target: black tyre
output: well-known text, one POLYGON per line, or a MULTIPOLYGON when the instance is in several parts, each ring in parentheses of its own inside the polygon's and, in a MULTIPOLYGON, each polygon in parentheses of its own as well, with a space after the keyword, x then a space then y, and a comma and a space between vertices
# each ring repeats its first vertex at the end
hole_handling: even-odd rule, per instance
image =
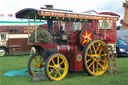
POLYGON ((0 48, 0 56, 5 56, 7 54, 7 50, 4 48, 0 48))

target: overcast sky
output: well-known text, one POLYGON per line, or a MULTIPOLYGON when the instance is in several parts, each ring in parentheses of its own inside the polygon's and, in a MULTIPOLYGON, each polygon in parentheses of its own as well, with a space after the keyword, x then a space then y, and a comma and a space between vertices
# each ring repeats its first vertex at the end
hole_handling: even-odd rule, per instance
POLYGON ((123 9, 122 4, 126 1, 124 0, 0 0, 0 13, 2 13, 6 15, 6 14, 10 14, 10 13, 14 14, 18 11, 25 8, 35 8, 40 9, 40 7, 46 7, 43 5, 49 5, 47 4, 54 5, 54 8, 59 9, 64 9, 73 10, 75 12, 81 12, 94 9, 95 11, 95 9, 98 10, 96 9, 100 10, 99 9, 111 11, 116 13, 120 15, 121 17, 122 18, 123 18, 124 12, 124 7, 123 9))

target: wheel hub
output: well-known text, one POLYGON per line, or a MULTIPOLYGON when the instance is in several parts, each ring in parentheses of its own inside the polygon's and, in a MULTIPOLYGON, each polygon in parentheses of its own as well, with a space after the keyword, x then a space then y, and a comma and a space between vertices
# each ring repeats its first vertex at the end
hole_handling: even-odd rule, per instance
POLYGON ((40 68, 41 64, 40 66, 40 63, 37 63, 36 66, 38 68, 40 68))
POLYGON ((100 56, 96 55, 92 55, 94 56, 91 56, 91 59, 97 61, 95 60, 100 60, 101 59, 100 56))
POLYGON ((96 55, 97 56, 94 56, 95 61, 96 60, 100 60, 101 59, 100 56, 96 55))
POLYGON ((60 69, 60 66, 58 65, 55 66, 56 69, 60 69))
POLYGON ((93 58, 98 59, 99 59, 99 56, 96 56, 93 58))

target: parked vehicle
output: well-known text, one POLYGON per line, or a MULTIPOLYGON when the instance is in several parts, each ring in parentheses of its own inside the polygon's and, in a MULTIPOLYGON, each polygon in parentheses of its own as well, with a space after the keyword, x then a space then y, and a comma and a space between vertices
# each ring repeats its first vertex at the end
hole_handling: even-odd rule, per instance
MULTIPOLYGON (((116 22, 120 16, 116 16, 112 14, 114 13, 106 13, 106 15, 96 14, 94 15, 81 13, 77 13, 61 10, 51 9, 51 6, 50 9, 44 8, 46 9, 35 9, 31 8, 23 9, 17 12, 16 15, 17 18, 31 19, 38 20, 42 20, 42 19, 47 21, 47 31, 51 34, 53 42, 43 43, 42 43, 37 40, 41 40, 38 38, 41 37, 41 35, 38 37, 39 33, 44 31, 39 31, 39 29, 36 29, 32 35, 35 38, 33 43, 29 44, 37 50, 37 54, 31 56, 31 57, 28 63, 28 70, 31 76, 32 75, 41 75, 43 74, 47 76, 49 80, 54 80, 56 81, 64 79, 68 73, 69 69, 71 71, 79 71, 86 70, 86 73, 87 71, 89 75, 95 76, 104 74, 107 70, 108 66, 108 61, 107 57, 106 44, 112 46, 116 44, 116 22), (58 22, 58 26, 54 24, 58 22)), ((43 39, 44 35, 42 38, 43 39)))
POLYGON ((118 38, 117 41, 116 49, 117 53, 117 57, 123 57, 128 56, 128 43, 124 40, 120 38, 118 38))
MULTIPOLYGON (((0 56, 4 56, 9 54, 11 53, 15 54, 17 52, 23 53, 26 52, 30 52, 31 47, 28 45, 28 39, 29 35, 28 34, 32 33, 35 28, 35 25, 33 25, 33 23, 35 24, 32 20, 30 23, 29 21, 30 25, 29 27, 28 24, 28 22, 26 21, 1 21, 0 24, 0 56)), ((37 22, 37 25, 45 23, 43 22, 37 22)))

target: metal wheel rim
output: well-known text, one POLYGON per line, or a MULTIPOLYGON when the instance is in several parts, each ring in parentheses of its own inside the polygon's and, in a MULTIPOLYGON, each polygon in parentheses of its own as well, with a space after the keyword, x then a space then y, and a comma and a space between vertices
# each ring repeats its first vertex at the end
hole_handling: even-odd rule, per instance
POLYGON ((67 60, 63 55, 57 54, 55 55, 49 60, 47 68, 48 74, 48 76, 53 80, 57 80, 55 81, 60 80, 61 80, 67 75, 68 71, 68 64, 67 60))
POLYGON ((107 53, 105 43, 99 40, 95 40, 97 41, 94 41, 90 44, 89 45, 86 51, 85 56, 85 65, 86 69, 90 75, 101 75, 105 73, 108 67, 107 53))
POLYGON ((30 69, 31 72, 33 76, 34 74, 35 76, 43 74, 44 75, 45 74, 44 69, 44 65, 42 55, 41 57, 38 53, 38 55, 35 55, 32 59, 30 65, 31 68, 30 69))

